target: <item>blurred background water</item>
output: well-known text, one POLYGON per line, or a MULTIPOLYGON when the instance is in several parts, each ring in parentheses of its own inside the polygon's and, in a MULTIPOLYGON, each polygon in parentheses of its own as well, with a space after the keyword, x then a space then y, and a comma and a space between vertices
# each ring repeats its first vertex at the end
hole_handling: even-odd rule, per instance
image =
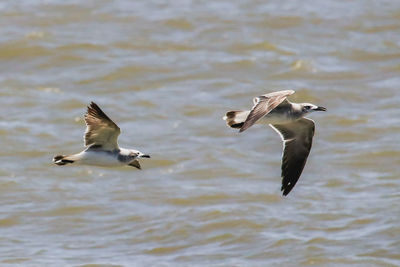
POLYGON ((400 266, 400 2, 396 0, 306 1, 289 0, 271 1, 160 1, 99 0, 95 1, 24 1, 2 0, 0 6, 0 266, 364 266, 400 266), (267 127, 256 126, 241 134, 226 127, 221 118, 227 110, 251 108, 253 96, 284 89, 297 90, 290 100, 314 103, 328 108, 328 112, 311 114, 317 126, 312 151, 301 179, 289 196, 285 198, 280 195, 280 169, 281 143, 277 134, 267 127), (143 169, 72 166, 57 167, 51 161, 53 155, 73 153, 82 150, 83 115, 89 101, 96 101, 121 128, 120 146, 137 148, 152 155, 151 159, 142 161, 143 169))

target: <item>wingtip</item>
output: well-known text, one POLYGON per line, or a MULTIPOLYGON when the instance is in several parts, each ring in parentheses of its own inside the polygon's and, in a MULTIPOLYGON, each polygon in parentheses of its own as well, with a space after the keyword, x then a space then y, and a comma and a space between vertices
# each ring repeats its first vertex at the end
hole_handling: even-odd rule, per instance
POLYGON ((87 113, 90 114, 94 114, 96 113, 101 115, 106 116, 106 115, 101 109, 95 102, 91 101, 87 108, 87 113))
POLYGON ((288 191, 285 189, 281 189, 282 193, 283 198, 284 197, 287 197, 288 193, 289 195, 290 190, 288 191))
POLYGON ((291 192, 294 187, 294 184, 292 187, 289 183, 285 188, 283 184, 281 188, 282 194, 285 198, 290 192, 291 192))
POLYGON ((88 111, 93 108, 94 103, 95 104, 92 100, 87 107, 87 109, 88 111))
POLYGON ((240 127, 239 133, 243 132, 249 128, 249 126, 248 126, 244 123, 241 128, 240 127))
POLYGON ((91 101, 88 107, 93 108, 97 107, 98 105, 93 101, 91 101))

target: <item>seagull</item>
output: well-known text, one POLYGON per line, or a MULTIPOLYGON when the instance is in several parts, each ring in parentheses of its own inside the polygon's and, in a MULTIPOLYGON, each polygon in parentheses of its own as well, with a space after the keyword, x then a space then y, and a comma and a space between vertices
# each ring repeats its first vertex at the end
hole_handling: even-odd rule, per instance
POLYGON ((283 150, 281 171, 282 183, 281 191, 285 197, 291 191, 297 182, 302 172, 311 149, 315 128, 314 121, 303 116, 315 111, 326 111, 326 108, 308 103, 291 103, 286 98, 296 92, 292 90, 285 90, 262 95, 254 98, 253 101, 254 105, 250 111, 229 111, 223 118, 229 127, 240 129, 239 132, 243 132, 254 124, 268 124, 279 134, 283 142, 283 150))
POLYGON ((121 148, 118 145, 117 140, 120 133, 120 129, 100 108, 96 103, 91 102, 87 109, 87 113, 85 115, 85 122, 87 127, 84 136, 84 144, 86 149, 79 153, 70 155, 58 155, 53 158, 53 162, 57 165, 76 164, 113 167, 127 165, 141 169, 138 159, 143 158, 149 158, 151 157, 137 150, 121 148))

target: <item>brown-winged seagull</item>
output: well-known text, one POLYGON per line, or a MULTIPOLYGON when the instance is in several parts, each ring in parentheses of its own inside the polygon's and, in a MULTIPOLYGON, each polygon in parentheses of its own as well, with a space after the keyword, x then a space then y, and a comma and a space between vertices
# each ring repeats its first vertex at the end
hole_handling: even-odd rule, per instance
POLYGON ((121 148, 118 145, 117 140, 120 133, 120 129, 100 108, 96 103, 91 102, 85 115, 85 122, 87 127, 85 132, 84 139, 85 150, 79 153, 65 156, 66 155, 58 155, 53 158, 53 162, 58 165, 64 165, 71 163, 87 165, 106 166, 110 167, 126 165, 132 166, 141 169, 138 159, 141 158, 150 158, 150 156, 144 154, 137 150, 121 148))
POLYGON ((281 190, 285 196, 292 190, 299 178, 302 172, 311 149, 315 128, 314 121, 303 117, 307 114, 316 111, 326 111, 326 108, 307 103, 292 103, 287 100, 288 96, 296 92, 292 90, 284 90, 262 95, 253 99, 254 105, 250 111, 231 111, 227 112, 223 119, 226 120, 227 125, 233 128, 238 128, 241 133, 256 123, 264 124, 268 124, 280 135, 284 145, 281 170, 282 184, 281 190))

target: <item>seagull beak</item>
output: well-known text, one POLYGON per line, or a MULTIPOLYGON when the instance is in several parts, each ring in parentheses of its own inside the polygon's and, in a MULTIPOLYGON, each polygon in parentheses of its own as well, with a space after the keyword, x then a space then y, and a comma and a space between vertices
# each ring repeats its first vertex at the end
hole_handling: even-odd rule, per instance
POLYGON ((324 107, 319 106, 313 110, 317 111, 326 111, 328 110, 324 107))
POLYGON ((139 156, 141 157, 139 158, 150 158, 150 155, 145 154, 143 154, 139 156))

